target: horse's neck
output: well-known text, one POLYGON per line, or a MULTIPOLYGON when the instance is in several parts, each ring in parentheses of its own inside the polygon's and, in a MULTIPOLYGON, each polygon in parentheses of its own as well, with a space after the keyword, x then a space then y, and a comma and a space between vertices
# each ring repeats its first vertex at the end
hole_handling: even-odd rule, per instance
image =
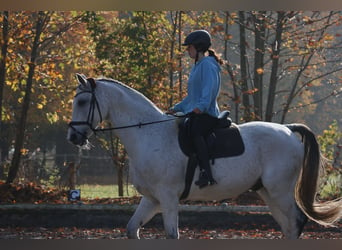
POLYGON ((133 125, 127 123, 132 123, 147 122, 153 119, 163 119, 165 116, 152 102, 140 93, 124 85, 117 83, 109 83, 104 90, 108 102, 110 106, 109 109, 109 114, 111 122, 117 126, 133 125))
MULTIPOLYGON (((107 88, 103 90, 109 106, 108 111, 108 118, 114 127, 118 127, 135 125, 141 123, 146 123, 168 119, 166 115, 161 112, 154 104, 141 94, 127 87, 110 83, 112 84, 107 84, 107 88)), ((136 151, 140 148, 147 145, 139 145, 140 143, 144 144, 146 142, 147 138, 159 134, 152 131, 158 129, 166 129, 167 126, 163 128, 155 125, 146 125, 139 128, 139 126, 115 130, 116 133, 127 149, 128 153, 136 151)), ((149 138, 150 142, 155 138, 149 138)))

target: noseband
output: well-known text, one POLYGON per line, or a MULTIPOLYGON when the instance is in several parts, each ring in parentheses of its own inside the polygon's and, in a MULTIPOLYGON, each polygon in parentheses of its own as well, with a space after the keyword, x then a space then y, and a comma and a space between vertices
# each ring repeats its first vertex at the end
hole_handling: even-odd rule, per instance
POLYGON ((92 90, 83 91, 76 94, 74 98, 82 94, 89 93, 91 94, 91 97, 89 109, 87 119, 86 121, 72 121, 67 125, 71 128, 77 133, 87 139, 87 135, 85 133, 81 133, 80 131, 75 128, 75 126, 84 125, 88 126, 95 134, 97 130, 97 129, 93 127, 92 123, 93 124, 95 112, 95 106, 98 111, 98 112, 100 119, 100 123, 103 121, 102 116, 101 110, 100 109, 99 104, 96 97, 94 88, 92 88, 92 90))

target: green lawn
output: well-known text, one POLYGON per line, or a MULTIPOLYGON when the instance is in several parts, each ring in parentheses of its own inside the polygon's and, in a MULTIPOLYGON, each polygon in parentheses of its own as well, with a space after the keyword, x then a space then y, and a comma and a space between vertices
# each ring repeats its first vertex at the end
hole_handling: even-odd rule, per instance
MULTIPOLYGON (((87 199, 104 198, 115 198, 119 197, 118 192, 118 186, 116 185, 90 185, 86 184, 84 185, 78 185, 76 188, 81 190, 81 198, 87 199)), ((133 196, 140 195, 132 185, 127 185, 129 186, 124 186, 124 196, 133 196)))

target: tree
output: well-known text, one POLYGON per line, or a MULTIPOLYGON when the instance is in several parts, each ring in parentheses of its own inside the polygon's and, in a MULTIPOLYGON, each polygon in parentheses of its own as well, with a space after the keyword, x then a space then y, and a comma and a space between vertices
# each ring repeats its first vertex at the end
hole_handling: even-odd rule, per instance
POLYGON ((263 81, 264 63, 264 59, 266 40, 265 41, 266 31, 266 19, 265 21, 266 15, 266 11, 260 11, 252 14, 253 22, 254 23, 255 37, 254 67, 254 78, 253 80, 254 84, 255 92, 253 96, 254 100, 254 105, 255 119, 260 120, 264 119, 263 118, 263 81))
MULTIPOLYGON (((221 94, 228 96, 229 98, 233 100, 233 109, 235 116, 234 121, 237 122, 239 121, 239 107, 240 103, 239 90, 236 77, 237 74, 235 69, 235 72, 232 65, 229 61, 228 54, 230 48, 229 47, 229 40, 233 37, 230 33, 230 26, 235 22, 233 21, 232 20, 231 15, 229 12, 225 12, 224 15, 224 37, 223 35, 224 48, 223 53, 225 62, 225 69, 229 75, 231 84, 233 88, 233 95, 221 91, 221 94)), ((228 106, 227 104, 226 107, 228 106)))
MULTIPOLYGON (((311 29, 310 33, 311 39, 306 46, 307 50, 305 53, 302 53, 299 66, 296 74, 294 79, 292 87, 285 104, 283 110, 281 119, 281 123, 284 123, 287 114, 292 103, 294 98, 300 94, 303 90, 311 85, 313 81, 317 80, 323 77, 342 70, 342 67, 330 69, 325 69, 323 73, 317 75, 311 74, 310 75, 312 78, 302 83, 301 84, 299 80, 306 71, 310 70, 313 66, 312 61, 316 61, 315 57, 320 51, 323 47, 324 42, 327 42, 326 38, 328 28, 336 23, 336 21, 332 20, 335 12, 331 12, 322 20, 326 20, 315 30, 311 29), (316 37, 314 38, 313 33, 316 33, 316 37)), ((322 61, 322 63, 327 63, 327 61, 322 61)), ((314 62, 315 65, 318 62, 314 62)))
POLYGON ((273 113, 274 101, 275 103, 276 88, 278 80, 279 55, 280 55, 282 39, 283 28, 285 16, 285 12, 281 11, 277 14, 276 32, 275 39, 273 43, 272 44, 272 49, 271 58, 272 62, 271 73, 269 84, 268 95, 266 109, 265 120, 268 121, 272 121, 273 113))
POLYGON ((240 41, 240 59, 241 83, 242 99, 242 103, 244 108, 244 112, 243 119, 246 121, 250 121, 250 106, 248 86, 247 79, 248 81, 247 68, 247 55, 246 48, 247 40, 246 42, 245 21, 245 15, 243 11, 239 11, 239 19, 240 41))
POLYGON ((325 96, 334 96, 330 93, 338 93, 337 72, 342 71, 338 64, 341 60, 339 48, 341 44, 337 30, 340 24, 339 12, 320 12, 282 11, 278 12, 266 11, 252 11, 248 12, 229 13, 230 33, 225 35, 230 39, 225 39, 224 52, 229 53, 230 61, 227 67, 228 74, 234 84, 239 78, 242 85, 233 84, 233 95, 232 100, 236 107, 239 106, 239 112, 243 113, 243 120, 247 121, 246 113, 250 113, 249 119, 272 121, 284 123, 287 117, 300 121, 302 116, 294 117, 298 112, 299 108, 306 107, 306 114, 314 112, 316 105, 309 105, 320 100, 319 93, 314 91, 321 83, 321 93, 326 92, 325 96), (332 91, 333 84, 324 87, 327 78, 336 83, 332 91), (329 53, 334 50, 337 54, 329 53), (227 50, 229 44, 231 52, 227 50), (312 99, 316 96, 316 100, 312 99))
POLYGON ((109 130, 109 135, 102 137, 98 137, 98 141, 99 141, 102 148, 105 149, 109 156, 111 157, 113 165, 116 168, 117 172, 118 194, 118 196, 124 196, 124 170, 127 165, 127 154, 124 148, 119 139, 119 138, 114 135, 112 130, 109 130))
POLYGON ((36 17, 36 22, 34 39, 32 45, 30 59, 28 66, 29 66, 28 76, 27 76, 25 92, 22 108, 20 119, 17 126, 15 145, 15 149, 11 165, 6 182, 7 183, 12 183, 16 176, 19 167, 22 150, 27 119, 27 115, 29 107, 33 81, 33 77, 36 65, 36 60, 39 55, 39 51, 38 50, 43 29, 47 22, 50 14, 39 11, 36 17))
MULTIPOLYGON (((7 57, 8 39, 8 34, 9 24, 8 20, 9 16, 9 12, 8 11, 4 11, 3 15, 2 28, 1 50, 0 65, 0 162, 7 157, 7 152, 6 154, 8 148, 4 139, 5 135, 4 131, 3 118, 3 95, 6 78, 6 63, 7 57)), ((4 177, 3 176, 3 167, 1 163, 0 165, 0 178, 4 177)))
MULTIPOLYGON (((178 17, 179 13, 175 12, 175 17, 171 16, 174 22, 173 24, 165 22, 165 17, 162 13, 138 12, 112 12, 108 13, 88 12, 84 19, 96 45, 96 55, 100 62, 97 71, 101 74, 123 82, 133 87, 142 92, 160 106, 166 109, 173 99, 167 94, 173 89, 175 64, 177 59, 177 52, 175 45, 178 17), (168 39, 163 39, 159 34, 166 32, 168 39)), ((118 139, 112 136, 109 138, 110 144, 105 140, 101 140, 101 144, 111 156, 118 173, 119 195, 123 195, 123 166, 126 166, 126 155, 124 150, 118 139)))
MULTIPOLYGON (((51 122, 54 123, 58 121, 58 113, 66 117, 58 107, 63 105, 67 107, 67 101, 70 97, 72 87, 60 83, 64 80, 60 70, 68 69, 64 61, 71 53, 62 48, 63 44, 62 35, 69 30, 77 23, 81 16, 76 13, 62 13, 58 15, 54 12, 15 12, 11 20, 11 24, 9 48, 9 56, 11 59, 7 61, 5 71, 9 72, 7 84, 7 91, 11 91, 6 106, 6 115, 11 122, 16 124, 15 128, 14 153, 6 182, 10 183, 14 181, 19 168, 21 156, 27 150, 24 150, 24 145, 30 137, 29 129, 37 130, 37 122, 41 124, 40 128, 43 128, 42 124, 51 122), (17 109, 21 112, 11 112, 11 109, 17 109), (49 103, 55 103, 55 105, 48 106, 49 103), (52 93, 56 94, 51 98, 52 93), (19 108, 18 104, 23 105, 19 108)), ((73 57, 72 62, 77 62, 73 57)))
MULTIPOLYGON (((182 41, 181 43, 182 37, 182 11, 177 11, 173 14, 172 10, 170 13, 170 20, 172 29, 171 33, 170 42, 171 43, 170 50, 169 55, 170 53, 170 65, 169 69, 170 79, 170 90, 174 90, 174 82, 175 82, 174 78, 175 72, 178 72, 179 76, 178 78, 179 82, 179 93, 182 93, 182 62, 180 54, 182 41), (177 45, 177 41, 178 41, 178 53, 176 50, 177 45), (178 39, 177 40, 177 35, 178 35, 178 39), (178 62, 177 64, 177 60, 178 58, 178 62)), ((174 99, 173 95, 170 95, 169 106, 171 107, 174 103, 173 99, 174 99)))

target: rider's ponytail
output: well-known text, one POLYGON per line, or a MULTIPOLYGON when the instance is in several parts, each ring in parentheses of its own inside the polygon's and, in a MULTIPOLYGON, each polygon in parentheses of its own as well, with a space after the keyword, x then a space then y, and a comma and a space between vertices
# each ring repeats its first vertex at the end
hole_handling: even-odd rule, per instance
POLYGON ((216 54, 216 52, 212 49, 208 49, 209 56, 214 57, 217 62, 221 65, 225 62, 216 54))

